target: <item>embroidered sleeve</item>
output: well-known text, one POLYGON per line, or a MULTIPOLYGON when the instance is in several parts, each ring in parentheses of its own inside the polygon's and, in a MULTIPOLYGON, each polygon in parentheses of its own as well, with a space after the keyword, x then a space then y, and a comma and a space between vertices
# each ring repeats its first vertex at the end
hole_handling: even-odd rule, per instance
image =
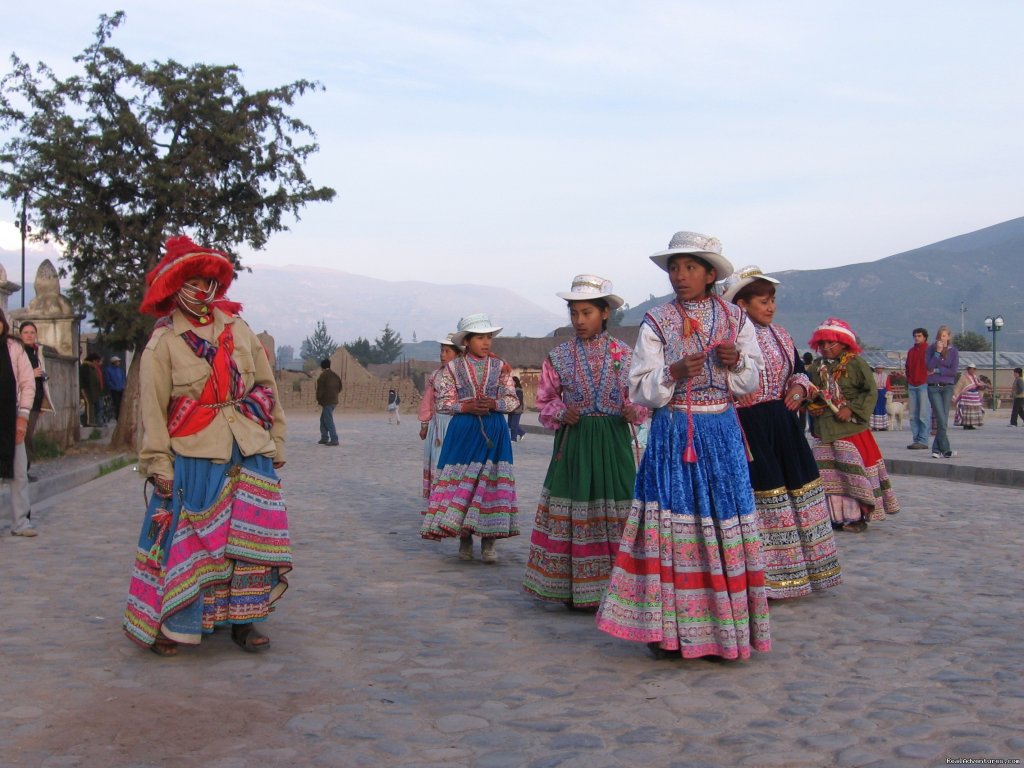
POLYGON ((458 398, 455 380, 451 368, 451 363, 439 371, 434 378, 435 409, 438 413, 449 414, 462 413, 462 408, 458 398))
POLYGON ((761 351, 751 322, 745 322, 745 316, 740 316, 735 344, 739 353, 739 359, 737 365, 727 372, 729 388, 735 395, 747 395, 758 391, 760 386, 760 378, 764 365, 761 351))
POLYGON ((561 398, 562 387, 560 378, 551 363, 549 358, 545 358, 543 362, 539 381, 537 385, 536 404, 539 410, 539 421, 545 428, 554 430, 560 427, 567 409, 561 398))
POLYGON ((500 413, 510 413, 516 410, 519 406, 519 400, 516 395, 514 382, 512 378, 512 372, 510 366, 506 363, 502 363, 498 384, 498 394, 496 398, 496 411, 500 413))

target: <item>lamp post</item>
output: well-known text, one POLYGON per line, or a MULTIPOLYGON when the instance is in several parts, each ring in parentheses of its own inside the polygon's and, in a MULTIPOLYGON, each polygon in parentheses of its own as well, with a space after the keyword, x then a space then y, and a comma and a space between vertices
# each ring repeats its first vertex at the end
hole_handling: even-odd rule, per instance
POLYGON ((984 322, 985 326, 992 334, 992 396, 992 409, 995 410, 998 406, 998 401, 996 397, 996 362, 997 340, 997 334, 1003 327, 1004 321, 1001 315, 985 317, 984 322))
POLYGON ((27 219, 27 210, 28 194, 26 191, 23 196, 20 219, 16 220, 16 226, 20 229, 21 239, 21 307, 25 308, 25 297, 26 293, 25 274, 26 242, 27 234, 32 230, 28 224, 27 219))

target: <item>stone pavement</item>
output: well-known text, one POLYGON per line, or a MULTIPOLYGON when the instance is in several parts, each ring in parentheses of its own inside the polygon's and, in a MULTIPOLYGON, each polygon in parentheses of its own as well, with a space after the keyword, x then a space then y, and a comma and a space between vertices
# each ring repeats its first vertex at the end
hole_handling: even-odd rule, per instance
MULTIPOLYGON (((429 542, 418 538, 421 447, 414 418, 389 428, 383 415, 341 417, 341 447, 319 447, 315 414, 295 414, 291 420, 288 465, 281 471, 291 516, 296 565, 288 593, 265 628, 274 644, 265 655, 245 655, 221 632, 172 659, 161 659, 130 644, 119 628, 142 505, 139 477, 129 467, 42 502, 33 512, 41 536, 31 540, 0 536, 4 620, 0 626, 0 766, 208 766, 212 768, 255 766, 586 766, 941 766, 950 758, 1024 758, 1024 614, 1020 610, 1019 544, 1023 531, 1019 490, 910 475, 892 478, 904 510, 862 534, 839 534, 844 585, 826 594, 772 605, 773 652, 735 663, 650 659, 641 645, 615 640, 593 629, 593 616, 534 601, 519 590, 534 508, 552 446, 551 438, 532 433, 515 451, 523 536, 498 543, 498 565, 458 562, 455 541, 429 542)), ((958 433, 953 447, 975 451, 958 433)))

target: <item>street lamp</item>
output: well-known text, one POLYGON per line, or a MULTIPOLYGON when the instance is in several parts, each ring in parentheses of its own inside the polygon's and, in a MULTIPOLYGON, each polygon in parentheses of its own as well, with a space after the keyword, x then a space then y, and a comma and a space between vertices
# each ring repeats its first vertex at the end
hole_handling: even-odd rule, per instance
POLYGON ((996 396, 996 364, 997 334, 1003 327, 1004 321, 1001 315, 985 317, 984 322, 986 329, 992 333, 992 402, 992 409, 995 410, 998 406, 998 402, 996 396))

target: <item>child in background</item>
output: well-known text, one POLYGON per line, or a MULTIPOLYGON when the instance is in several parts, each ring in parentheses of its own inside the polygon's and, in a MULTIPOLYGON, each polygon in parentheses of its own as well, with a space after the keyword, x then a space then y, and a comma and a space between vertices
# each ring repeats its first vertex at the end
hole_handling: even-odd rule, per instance
POLYGON ((678 232, 667 249, 650 258, 668 273, 676 298, 673 302, 652 309, 644 318, 634 352, 629 391, 631 402, 655 408, 647 447, 640 465, 633 502, 607 591, 597 614, 597 628, 622 639, 646 642, 655 658, 674 651, 686 658, 716 656, 727 659, 748 658, 752 649, 770 651, 769 617, 758 523, 747 467, 747 455, 732 397, 756 392, 763 363, 750 320, 739 308, 713 294, 712 285, 733 272, 716 238, 689 232, 678 232))
POLYGON ((438 461, 449 423, 451 419, 451 414, 438 413, 436 409, 435 378, 449 362, 461 354, 460 349, 451 341, 454 334, 449 333, 445 339, 439 341, 440 347, 439 357, 441 366, 428 376, 424 386, 424 394, 419 407, 420 439, 424 441, 423 478, 423 498, 428 499, 436 482, 438 461))
POLYGON ((609 314, 623 305, 623 300, 614 294, 611 282, 593 275, 576 275, 569 292, 555 294, 567 301, 576 338, 556 346, 543 362, 537 397, 540 423, 558 432, 538 505, 523 589, 541 599, 564 602, 570 608, 596 609, 607 586, 624 524, 631 508, 636 472, 630 425, 642 423, 647 417, 647 408, 630 405, 627 392, 632 349, 606 332, 609 314))
POLYGON ((448 363, 435 378, 436 411, 452 415, 438 461, 438 476, 420 532, 424 538, 435 539, 458 536, 460 540, 459 559, 473 560, 472 535, 481 536, 481 559, 486 563, 496 563, 495 539, 518 535, 518 511, 512 467, 513 463, 510 434, 505 416, 518 406, 510 366, 491 353, 492 340, 502 329, 492 325, 486 314, 474 314, 461 319, 452 340, 454 344, 464 346, 464 354, 448 363))

